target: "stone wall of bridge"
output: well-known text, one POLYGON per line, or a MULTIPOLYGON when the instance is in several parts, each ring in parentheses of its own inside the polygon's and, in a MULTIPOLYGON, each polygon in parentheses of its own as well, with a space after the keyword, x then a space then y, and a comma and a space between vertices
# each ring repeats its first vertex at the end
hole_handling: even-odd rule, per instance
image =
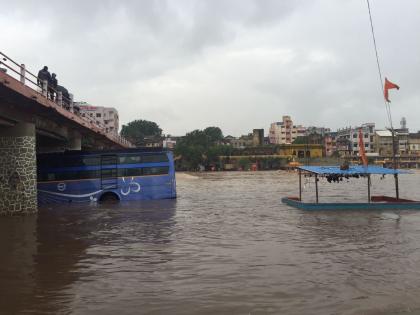
POLYGON ((0 215, 29 214, 37 212, 36 152, 35 127, 33 124, 20 124, 19 126, 11 128, 0 136, 0 215))

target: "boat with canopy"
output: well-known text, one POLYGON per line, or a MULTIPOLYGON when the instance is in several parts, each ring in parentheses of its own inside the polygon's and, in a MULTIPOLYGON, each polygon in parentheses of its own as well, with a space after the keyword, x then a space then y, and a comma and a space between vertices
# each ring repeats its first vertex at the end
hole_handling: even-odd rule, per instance
POLYGON ((344 210, 348 209, 361 210, 388 209, 392 210, 407 209, 420 209, 420 201, 409 200, 399 198, 398 175, 411 172, 397 169, 396 152, 397 144, 395 140, 395 134, 392 122, 391 110, 389 104, 390 103, 388 90, 393 89, 399 89, 398 85, 390 81, 386 78, 383 80, 379 59, 369 1, 370 0, 366 0, 368 9, 372 35, 381 89, 381 93, 383 93, 385 106, 390 126, 390 130, 392 135, 393 169, 390 169, 369 165, 364 148, 363 138, 361 130, 359 128, 359 156, 363 165, 351 165, 346 164, 341 166, 296 166, 299 173, 299 197, 286 197, 282 198, 282 202, 296 208, 308 210, 344 210), (328 182, 335 181, 340 181, 344 178, 354 177, 361 178, 367 178, 367 202, 344 202, 338 203, 334 202, 324 203, 319 203, 318 182, 320 177, 326 177, 328 182), (371 196, 371 174, 384 175, 393 175, 395 180, 395 197, 383 196, 371 196), (315 190, 316 196, 315 203, 302 202, 302 173, 310 177, 314 176, 315 180, 315 190))
POLYGON ((282 198, 282 202, 288 205, 299 209, 308 210, 385 210, 420 209, 420 201, 411 200, 399 198, 398 175, 403 174, 410 174, 411 172, 406 170, 382 168, 383 167, 368 165, 369 166, 357 165, 353 165, 344 168, 339 166, 301 166, 297 167, 299 178, 299 197, 286 197, 282 198), (367 178, 367 202, 319 202, 319 195, 318 184, 320 178, 326 178, 328 182, 339 181, 343 178, 351 178, 349 177, 363 178, 367 178), (385 196, 371 196, 371 175, 393 175, 395 178, 395 197, 385 196), (302 202, 302 175, 314 177, 315 187, 315 202, 302 202))

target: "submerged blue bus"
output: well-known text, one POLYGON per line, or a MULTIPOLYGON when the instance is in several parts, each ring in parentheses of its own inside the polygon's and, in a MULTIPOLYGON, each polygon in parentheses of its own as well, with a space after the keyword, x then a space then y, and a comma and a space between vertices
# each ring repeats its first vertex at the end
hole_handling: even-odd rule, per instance
POLYGON ((174 163, 172 152, 160 149, 146 148, 142 149, 109 150, 99 151, 71 151, 60 153, 37 154, 38 200, 39 204, 67 202, 99 202, 111 200, 127 201, 131 200, 160 199, 176 198, 176 187, 174 163))

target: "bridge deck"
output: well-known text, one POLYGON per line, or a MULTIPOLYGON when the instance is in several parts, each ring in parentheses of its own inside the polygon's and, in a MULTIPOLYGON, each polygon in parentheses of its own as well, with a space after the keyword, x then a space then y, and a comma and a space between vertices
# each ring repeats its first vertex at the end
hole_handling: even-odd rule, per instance
POLYGON ((53 101, 49 99, 39 92, 21 82, 10 75, 0 70, 0 99, 8 101, 8 103, 13 103, 13 107, 18 111, 27 110, 30 108, 30 112, 36 115, 44 116, 46 115, 51 119, 58 121, 65 124, 68 124, 77 129, 82 133, 88 136, 100 137, 111 145, 123 148, 128 148, 133 146, 130 143, 121 137, 108 134, 103 130, 90 121, 84 119, 78 115, 60 106, 53 101), (14 102, 17 96, 19 98, 25 102, 14 102))

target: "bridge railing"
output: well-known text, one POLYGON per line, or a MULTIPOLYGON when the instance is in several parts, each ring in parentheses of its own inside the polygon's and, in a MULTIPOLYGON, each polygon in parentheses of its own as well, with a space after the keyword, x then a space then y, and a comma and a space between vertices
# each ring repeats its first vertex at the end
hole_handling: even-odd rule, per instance
MULTIPOLYGON (((2 52, 0 50, 0 70, 6 73, 12 77, 18 80, 24 85, 29 87, 36 92, 46 98, 56 103, 56 104, 77 115, 82 119, 86 120, 93 126, 98 127, 105 131, 106 127, 87 116, 81 116, 78 107, 74 106, 72 93, 64 92, 48 85, 47 80, 41 80, 38 76, 27 70, 25 64, 20 64, 15 61, 2 52)), ((113 139, 114 141, 129 147, 133 147, 133 145, 126 139, 118 135, 106 133, 108 137, 113 139)))
POLYGON ((0 59, 1 57, 0 66, 0 70, 21 81, 21 83, 30 87, 36 91, 39 92, 42 87, 39 83, 38 77, 26 69, 26 66, 23 64, 19 64, 0 51, 0 59), (11 71, 11 73, 6 71, 11 71))

